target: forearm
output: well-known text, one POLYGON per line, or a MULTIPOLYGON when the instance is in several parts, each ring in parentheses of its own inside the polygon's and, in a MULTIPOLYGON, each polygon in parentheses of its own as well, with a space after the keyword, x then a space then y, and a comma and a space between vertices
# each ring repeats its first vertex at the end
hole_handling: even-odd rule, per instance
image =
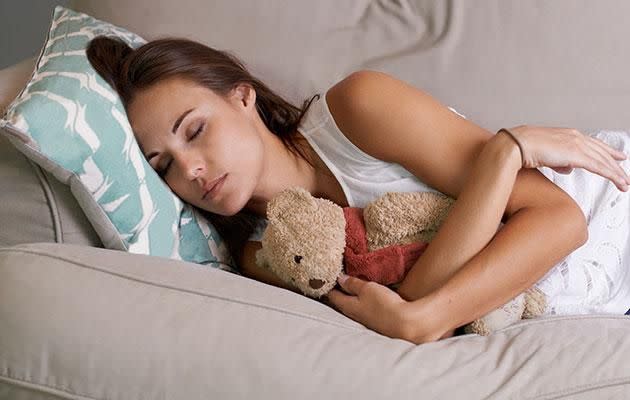
POLYGON ((485 248, 452 276, 445 284, 419 301, 406 303, 404 314, 412 336, 414 331, 414 324, 430 323, 434 334, 439 333, 439 337, 444 333, 475 320, 506 303, 530 287, 540 279, 556 264, 585 242, 584 226, 574 207, 569 204, 544 207, 541 206, 521 209, 511 217, 486 248, 485 248))
POLYGON ((495 235, 499 226, 521 165, 520 153, 513 139, 502 133, 494 136, 486 144, 473 165, 472 169, 451 209, 429 245, 410 270, 397 290, 400 296, 407 300, 416 300, 426 295, 446 282, 455 272, 469 261, 487 245, 495 235))

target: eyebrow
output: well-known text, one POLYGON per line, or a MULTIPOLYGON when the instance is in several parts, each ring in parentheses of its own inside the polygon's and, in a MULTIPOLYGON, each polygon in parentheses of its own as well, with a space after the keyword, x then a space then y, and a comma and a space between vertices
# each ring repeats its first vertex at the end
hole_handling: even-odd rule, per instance
MULTIPOLYGON (((174 136, 176 134, 177 130, 186 116, 195 109, 193 108, 192 108, 185 111, 178 117, 173 126, 171 132, 174 136)), ((159 152, 155 151, 147 155, 147 161, 150 161, 151 159, 159 154, 159 152)))

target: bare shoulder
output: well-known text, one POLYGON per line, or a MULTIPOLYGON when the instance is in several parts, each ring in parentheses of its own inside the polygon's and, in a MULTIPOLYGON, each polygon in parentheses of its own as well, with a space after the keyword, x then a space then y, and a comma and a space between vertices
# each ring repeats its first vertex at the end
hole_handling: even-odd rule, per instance
POLYGON ((337 124, 344 133, 359 142, 370 154, 386 161, 400 162, 407 153, 403 151, 397 146, 403 140, 418 138, 428 141, 437 136, 441 139, 458 139, 476 145, 476 151, 480 151, 486 141, 492 137, 492 133, 453 112, 427 92, 393 76, 383 72, 370 70, 360 70, 352 73, 329 89, 326 94, 326 101, 337 124), (448 134, 455 129, 466 130, 460 133, 448 134))
MULTIPOLYGON (((398 163, 428 185, 454 198, 458 197, 474 161, 493 133, 456 113, 427 92, 384 72, 368 70, 359 70, 351 74, 331 87, 325 94, 325 99, 336 124, 345 136, 359 148, 371 156, 389 162, 398 163)), ((571 198, 536 169, 522 169, 518 175, 504 214, 504 220, 523 207, 559 201, 572 202, 571 198)))
POLYGON ((402 165, 425 183, 441 192, 456 198, 472 163, 487 141, 492 137, 491 133, 453 112, 428 93, 386 73, 368 70, 361 70, 352 73, 329 89, 326 95, 326 102, 339 129, 360 149, 376 158, 402 165))

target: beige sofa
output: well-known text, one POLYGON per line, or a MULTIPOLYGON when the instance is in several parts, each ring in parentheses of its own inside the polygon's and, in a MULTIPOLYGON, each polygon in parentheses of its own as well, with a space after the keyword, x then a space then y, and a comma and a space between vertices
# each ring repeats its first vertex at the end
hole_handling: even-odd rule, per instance
MULTIPOLYGON (((4 138, 0 141, 0 399, 292 399, 339 398, 560 399, 630 398, 630 318, 620 315, 592 315, 552 317, 523 321, 486 337, 466 334, 419 346, 379 335, 319 302, 245 277, 184 262, 105 249, 68 189, 14 150, 4 138)), ((525 123, 575 127, 585 129, 630 127, 630 52, 625 52, 630 4, 623 1, 558 1, 554 2, 486 1, 377 1, 359 0, 275 1, 137 1, 73 1, 67 6, 130 29, 148 39, 168 35, 184 36, 237 53, 254 73, 295 104, 358 69, 378 69, 426 90, 490 131, 525 123)), ((30 75, 34 60, 30 59, 0 72, 0 108, 13 99, 30 75)))

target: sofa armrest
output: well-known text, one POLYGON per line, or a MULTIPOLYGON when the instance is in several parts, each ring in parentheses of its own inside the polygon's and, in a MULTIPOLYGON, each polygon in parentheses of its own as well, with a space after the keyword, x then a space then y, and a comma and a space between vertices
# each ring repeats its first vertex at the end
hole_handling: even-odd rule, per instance
POLYGON ((556 393, 578 393, 588 389, 600 395, 630 389, 630 378, 625 372, 630 353, 629 317, 610 315, 562 317, 523 321, 486 337, 470 334, 417 346, 412 343, 379 335, 319 302, 299 294, 218 269, 180 261, 71 244, 35 243, 0 248, 0 393, 12 398, 45 399, 55 398, 232 399, 310 399, 349 396, 366 399, 387 398, 416 398, 423 393, 440 398, 527 398, 556 393))

